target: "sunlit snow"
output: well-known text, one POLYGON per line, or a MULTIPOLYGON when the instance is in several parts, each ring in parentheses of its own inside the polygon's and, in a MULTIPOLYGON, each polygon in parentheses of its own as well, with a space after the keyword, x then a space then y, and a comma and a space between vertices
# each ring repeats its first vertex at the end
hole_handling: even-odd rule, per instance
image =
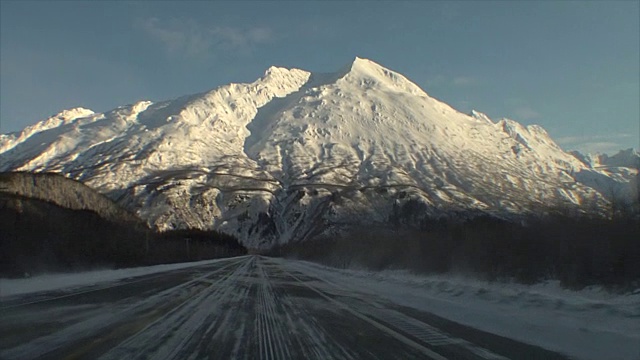
POLYGON ((539 125, 524 126, 510 119, 494 121, 477 111, 467 115, 432 97, 402 75, 366 59, 358 58, 334 74, 317 74, 302 70, 273 67, 254 83, 225 85, 211 91, 162 102, 142 101, 99 114, 80 108, 64 112, 19 132, 0 136, 0 170, 54 171, 79 180, 113 198, 158 229, 185 228, 214 228, 238 236, 245 245, 261 248, 279 242, 299 240, 337 224, 386 223, 395 207, 412 200, 426 205, 432 214, 454 210, 473 210, 503 215, 535 212, 548 207, 580 207, 592 211, 605 208, 614 188, 632 195, 637 169, 629 169, 624 177, 593 166, 562 150, 539 125))

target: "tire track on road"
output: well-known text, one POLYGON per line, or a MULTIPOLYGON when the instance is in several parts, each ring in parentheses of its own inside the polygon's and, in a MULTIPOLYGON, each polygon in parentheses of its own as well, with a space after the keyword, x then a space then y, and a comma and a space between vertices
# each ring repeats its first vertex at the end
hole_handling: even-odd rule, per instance
POLYGON ((213 274, 208 274, 199 279, 205 281, 207 286, 194 297, 189 299, 156 320, 137 333, 126 340, 104 355, 101 359, 145 358, 158 359, 164 359, 179 358, 184 349, 198 340, 197 334, 205 334, 204 327, 214 320, 217 314, 211 312, 217 308, 217 303, 231 287, 229 283, 239 274, 243 272, 252 258, 247 258, 233 264, 226 268, 233 268, 233 271, 227 272, 214 281, 208 281, 213 274))
POLYGON ((181 358, 187 358, 191 360, 200 359, 220 358, 241 359, 244 351, 249 347, 248 342, 254 339, 246 325, 252 323, 251 311, 257 298, 256 292, 257 282, 254 277, 255 269, 255 257, 251 257, 244 268, 226 284, 226 289, 221 295, 201 328, 194 334, 192 342, 180 352, 181 358))
MULTIPOLYGON (((375 309, 385 308, 398 313, 402 315, 404 319, 412 319, 427 325, 450 338, 461 340, 462 345, 454 344, 443 344, 433 349, 440 351, 448 357, 457 358, 465 358, 502 359, 506 358, 519 359, 553 359, 564 360, 568 359, 567 355, 530 344, 527 340, 515 340, 508 335, 499 335, 453 321, 425 310, 413 306, 405 301, 389 294, 377 294, 374 289, 368 286, 369 282, 364 282, 364 286, 360 286, 360 276, 354 276, 337 269, 332 269, 320 265, 307 262, 274 258, 270 258, 270 261, 297 272, 304 280, 334 296, 338 297, 358 308, 364 303, 375 309), (325 289, 325 284, 330 286, 325 289)), ((408 336, 412 334, 419 338, 425 336, 430 330, 420 326, 420 329, 405 327, 408 336)), ((401 285, 390 282, 389 285, 401 285)), ((385 284, 376 282, 377 286, 385 284)), ((397 288, 401 291, 402 287, 397 288)))
POLYGON ((283 268, 292 277, 306 286, 334 301, 352 309, 358 308, 354 311, 366 317, 371 318, 380 323, 385 324, 401 335, 420 342, 429 346, 429 351, 432 346, 450 357, 452 352, 457 357, 486 359, 491 360, 507 360, 508 358, 460 338, 451 335, 439 329, 398 311, 386 308, 380 304, 370 300, 365 297, 355 298, 353 291, 327 280, 310 275, 298 268, 297 272, 304 276, 329 285, 336 290, 335 295, 346 297, 342 302, 303 281, 283 268))
MULTIPOLYGON (((278 313, 276 307, 277 306, 276 297, 267 274, 259 257, 257 263, 258 274, 260 279, 261 284, 259 292, 259 303, 258 316, 261 320, 262 330, 266 335, 267 342, 266 347, 269 351, 264 351, 265 346, 261 346, 260 359, 288 359, 292 357, 286 342, 286 338, 276 319, 278 313)), ((264 336, 260 338, 265 340, 264 336)))
MULTIPOLYGON (((297 359, 352 359, 357 356, 352 351, 343 347, 332 334, 328 333, 326 329, 319 322, 315 315, 311 314, 307 307, 301 306, 300 302, 294 302, 285 287, 278 297, 278 303, 282 309, 281 319, 285 322, 281 327, 287 326, 289 332, 289 336, 292 355, 290 358, 297 359)), ((272 273, 273 277, 271 277, 279 280, 277 274, 273 274, 272 266, 265 267, 265 273, 272 273)), ((262 262, 264 267, 264 258, 260 257, 258 261, 262 262)), ((273 280, 272 284, 277 284, 273 280)), ((279 284, 282 286, 286 284, 279 284)))
MULTIPOLYGON (((73 324, 53 333, 43 336, 9 349, 0 350, 0 359, 30 359, 42 357, 58 358, 69 349, 79 356, 78 349, 84 349, 84 353, 90 352, 92 348, 101 344, 108 340, 103 338, 100 342, 91 341, 87 344, 82 343, 101 332, 107 332, 118 338, 121 333, 108 329, 115 329, 119 327, 133 331, 139 327, 130 327, 131 323, 138 321, 152 321, 161 315, 157 313, 158 309, 169 310, 167 305, 178 306, 186 301, 185 297, 193 291, 201 291, 200 282, 208 277, 224 271, 246 259, 241 259, 230 263, 196 278, 165 290, 150 297, 131 304, 115 304, 97 315, 73 324)), ((128 331, 124 331, 124 335, 128 335, 128 331)))
POLYGON ((434 360, 447 360, 447 358, 420 344, 385 325, 353 309, 349 306, 327 295, 323 292, 313 287, 294 275, 285 270, 282 270, 299 283, 313 291, 323 298, 337 306, 345 310, 356 317, 368 323, 399 341, 419 351, 424 355, 434 360))

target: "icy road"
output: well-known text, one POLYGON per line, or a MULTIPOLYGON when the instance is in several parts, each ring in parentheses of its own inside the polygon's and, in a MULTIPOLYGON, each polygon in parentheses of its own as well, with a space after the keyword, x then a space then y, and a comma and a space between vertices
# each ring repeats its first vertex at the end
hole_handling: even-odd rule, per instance
POLYGON ((327 280, 315 274, 312 267, 302 262, 258 256, 243 256, 197 266, 130 278, 107 284, 5 297, 1 305, 0 334, 0 359, 323 359, 563 359, 562 355, 519 342, 463 326, 428 313, 401 306, 370 292, 356 291, 348 287, 355 279, 327 280))

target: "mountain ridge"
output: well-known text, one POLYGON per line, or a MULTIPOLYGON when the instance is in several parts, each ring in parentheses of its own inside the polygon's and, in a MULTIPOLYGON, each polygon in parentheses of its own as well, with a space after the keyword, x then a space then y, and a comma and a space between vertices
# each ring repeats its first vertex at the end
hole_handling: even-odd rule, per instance
POLYGON ((370 60, 357 58, 336 73, 317 74, 302 70, 271 67, 256 82, 224 85, 210 91, 155 103, 142 101, 101 114, 80 110, 61 121, 61 115, 45 120, 56 126, 41 126, 42 130, 0 136, 0 171, 54 171, 87 183, 129 209, 158 229, 187 228, 216 229, 237 236, 248 246, 260 247, 300 240, 349 225, 387 224, 407 207, 416 209, 407 225, 419 226, 420 219, 453 211, 484 212, 504 216, 518 216, 566 206, 576 212, 605 214, 609 195, 595 185, 602 175, 615 186, 633 190, 630 176, 615 176, 593 167, 561 149, 541 126, 525 126, 506 118, 495 122, 477 110, 466 115, 435 99, 405 77, 370 60))

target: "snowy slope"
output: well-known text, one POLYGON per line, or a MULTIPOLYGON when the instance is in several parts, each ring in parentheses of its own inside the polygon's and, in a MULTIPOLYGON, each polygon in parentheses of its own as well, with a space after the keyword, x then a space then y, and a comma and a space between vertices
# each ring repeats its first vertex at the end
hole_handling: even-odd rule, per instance
MULTIPOLYGON (((41 200, 47 203, 56 205, 69 210, 87 210, 95 213, 104 219, 116 223, 138 224, 144 227, 142 222, 132 214, 127 212, 108 198, 89 187, 79 182, 71 180, 58 174, 16 172, 12 173, 0 173, 0 202, 12 199, 19 199, 21 214, 23 203, 28 203, 32 200, 41 200)), ((9 204, 3 202, 3 207, 9 204)))
POLYGON ((631 168, 636 168, 640 167, 640 154, 637 150, 630 148, 631 149, 622 150, 611 156, 602 153, 590 154, 584 154, 578 151, 571 151, 570 153, 587 165, 592 168, 605 167, 614 168, 618 167, 631 168))
POLYGON ((414 213, 407 222, 417 222, 422 217, 458 211, 489 212, 506 217, 560 206, 592 210, 606 207, 607 199, 589 184, 584 185, 576 175, 590 170, 601 176, 610 176, 561 150, 540 126, 524 126, 508 118, 495 122, 478 112, 466 115, 433 98, 403 76, 368 60, 358 58, 334 74, 314 74, 302 70, 271 67, 263 77, 250 84, 231 84, 203 93, 157 103, 143 101, 98 114, 82 108, 68 110, 17 133, 0 136, 0 170, 56 171, 89 184, 161 229, 181 227, 215 228, 239 236, 247 245, 259 247, 305 238, 325 230, 351 224, 384 223, 401 214, 414 213))
POLYGON ((579 181, 597 190, 614 203, 621 204, 628 206, 634 202, 639 201, 640 181, 640 153, 634 149, 623 150, 612 156, 604 154, 583 154, 577 151, 573 151, 570 153, 589 167, 573 175, 579 181))

